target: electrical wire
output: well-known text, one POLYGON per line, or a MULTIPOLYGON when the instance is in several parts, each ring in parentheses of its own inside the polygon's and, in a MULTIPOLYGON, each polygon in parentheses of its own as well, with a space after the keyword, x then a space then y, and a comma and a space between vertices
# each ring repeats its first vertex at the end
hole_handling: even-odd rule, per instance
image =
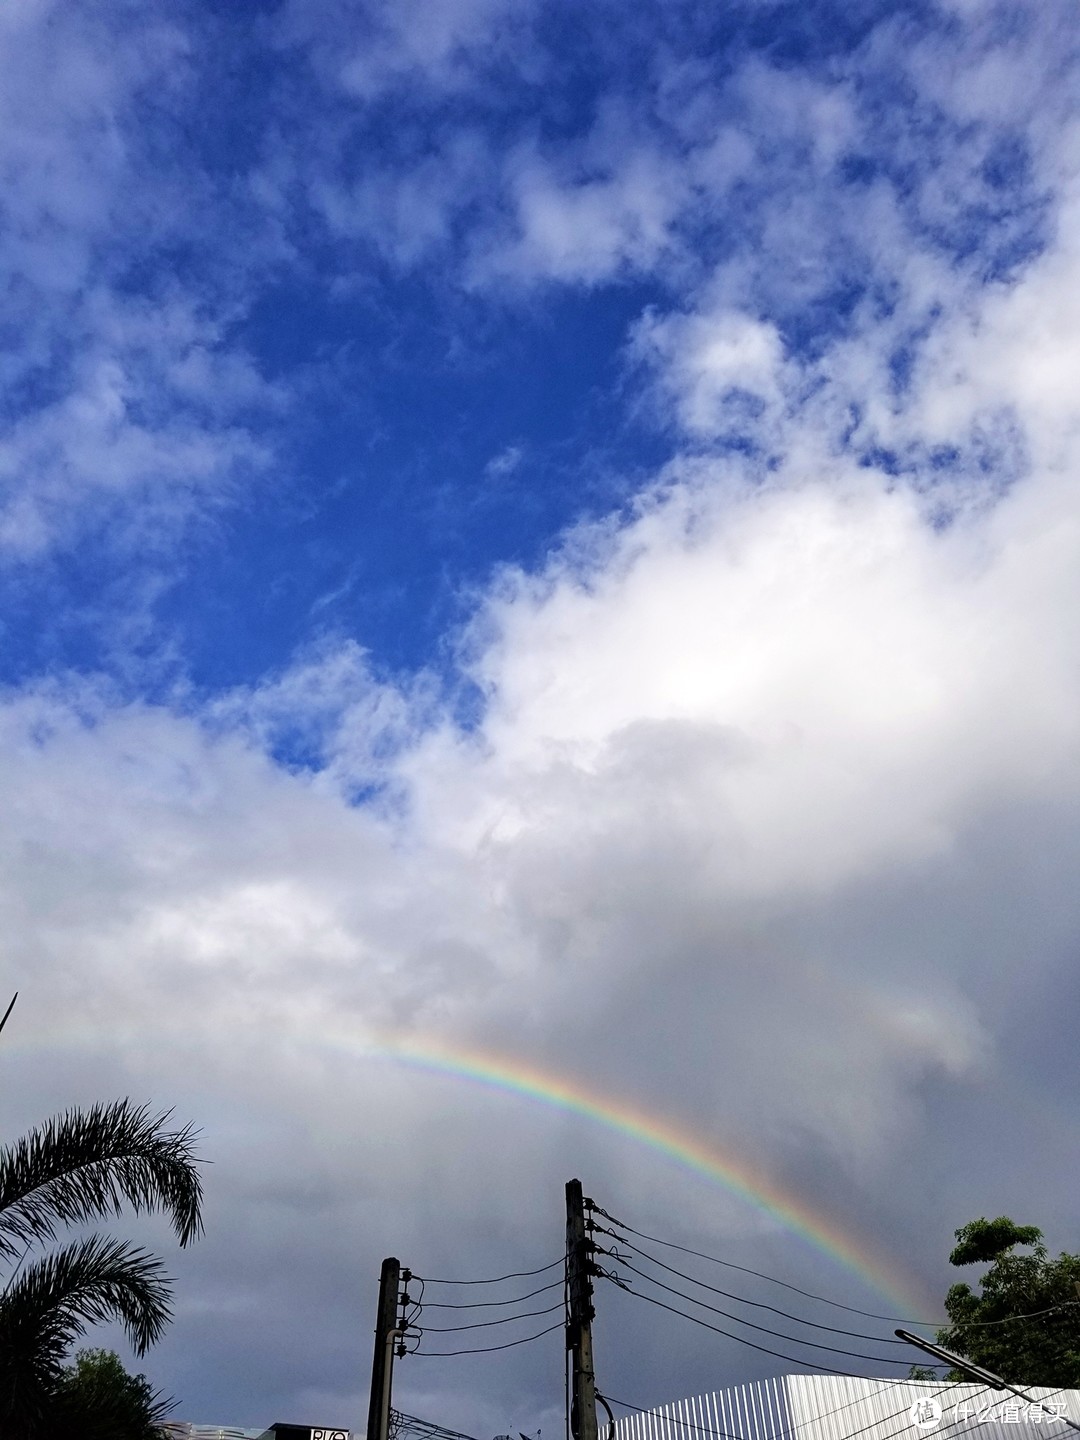
MULTIPOLYGON (((881 1420, 875 1420, 846 1436, 843 1440, 856 1440, 860 1436, 879 1427, 908 1416, 910 1425, 910 1404, 881 1420)), ((905 1426, 902 1430, 896 1431, 885 1437, 875 1437, 875 1440, 899 1440, 899 1436, 904 1433, 905 1426)), ((957 1417, 943 1428, 948 1429, 961 1423, 957 1417)), ((936 1429, 933 1433, 936 1438, 944 1434, 944 1430, 936 1429)), ((948 1382, 955 1385, 961 1382, 948 1382)), ((983 1391, 989 1387, 982 1386, 983 1391)))
POLYGON ((425 1283, 422 1278, 414 1276, 419 1281, 420 1287, 420 1292, 416 1299, 410 1301, 413 1307, 413 1314, 405 1318, 405 1326, 410 1327, 415 1319, 417 1319, 423 1308, 422 1302, 425 1289, 425 1283))
MULTIPOLYGON (((854 1440, 867 1431, 910 1414, 910 1405, 881 1421, 872 1422, 843 1439, 854 1440)), ((946 1422, 944 1426, 933 1431, 934 1440, 939 1440, 947 1430, 967 1424, 971 1417, 962 1418, 957 1414, 953 1420, 946 1422)), ((908 1427, 904 1426, 883 1437, 876 1437, 876 1440, 900 1440, 901 1435, 907 1437, 908 1427)), ((986 1385, 976 1385, 973 1395, 967 1397, 968 1402, 972 1401, 982 1393, 989 1393, 991 1388, 986 1385)), ((966 1382, 943 1382, 951 1389, 961 1388, 966 1382)), ((918 1384, 918 1381, 895 1382, 901 1384, 905 1383, 918 1384)), ((1059 1389, 1050 1393, 1059 1395, 1063 1391, 1059 1389)))
MULTIPOLYGON (((870 1318, 934 1329, 956 1328, 950 1320, 916 1320, 870 1312, 815 1294, 768 1274, 643 1232, 618 1219, 602 1208, 593 1203, 587 1207, 609 1220, 615 1225, 651 1242, 663 1245, 728 1268, 752 1275, 824 1304, 870 1318)), ((1040 1310, 992 1320, 967 1322, 966 1328, 981 1328, 1044 1316, 1080 1304, 1078 1300, 1063 1302, 1059 1305, 1040 1310)))
MULTIPOLYGON (((403 1349, 398 1353, 411 1355, 417 1353, 425 1329, 417 1323, 423 1309, 423 1296, 426 1288, 424 1279, 410 1272, 410 1279, 418 1281, 420 1288, 419 1294, 415 1300, 409 1299, 413 1311, 407 1316, 403 1313, 401 1323, 403 1332, 399 1339, 399 1346, 406 1347, 409 1340, 415 1341, 412 1349, 403 1349), (415 1334, 407 1333, 415 1330, 415 1334)), ((404 1294, 408 1295, 408 1280, 404 1294)), ((404 1295, 401 1302, 404 1310, 404 1295)))
POLYGON ((828 1374, 850 1377, 850 1372, 819 1364, 787 1354, 762 1345, 716 1326, 700 1318, 688 1314, 654 1297, 627 1287, 626 1293, 661 1308, 746 1346, 781 1359, 797 1366, 802 1366, 828 1374))
MULTIPOLYGON (((971 1417, 966 1415, 963 1419, 957 1414, 954 1420, 947 1422, 943 1428, 935 1429, 932 1433, 935 1440, 939 1437, 944 1435, 945 1431, 951 1428, 966 1425, 970 1422, 971 1417)), ((905 1435, 907 1427, 903 1427, 893 1432, 889 1435, 884 1437, 878 1437, 878 1440, 900 1440, 900 1437, 905 1435)), ((975 1399, 981 1391, 989 1391, 989 1386, 977 1387, 973 1396, 968 1397, 969 1402, 975 1399)), ((1057 1390, 1051 1391, 1051 1395, 1063 1393, 1063 1387, 1059 1387, 1057 1390)), ((951 1385, 959 1387, 963 1382, 949 1382, 951 1385)), ((984 1422, 976 1420, 975 1425, 976 1427, 984 1422)), ((845 1437, 845 1440, 855 1440, 854 1436, 850 1437, 845 1437)), ((1062 1422, 1068 1429, 1068 1422, 1063 1420, 1062 1422)), ((897 1415, 890 1418, 898 1419, 901 1416, 897 1415)), ((905 1411, 901 1411, 900 1414, 908 1413, 905 1411)), ((1063 1417, 1048 1417, 1061 1419, 1063 1417)), ((868 1429, 873 1427, 868 1426, 863 1429, 868 1429)), ((863 1433, 861 1430, 856 1435, 863 1433)), ((1050 1399, 1049 1395, 1046 1399, 1050 1399)))
MULTIPOLYGON (((665 1284, 654 1276, 641 1271, 628 1260, 616 1252, 606 1251, 597 1247, 600 1253, 609 1254, 614 1260, 642 1278, 650 1281, 660 1288, 694 1305, 710 1310, 736 1322, 795 1343, 848 1355, 854 1358, 868 1359, 877 1363, 893 1364, 904 1363, 896 1360, 888 1360, 883 1357, 863 1355, 815 1342, 802 1340, 770 1330, 766 1327, 757 1325, 729 1313, 665 1284)), ((853 1313, 861 1314, 870 1318, 891 1320, 898 1317, 884 1316, 862 1310, 857 1307, 848 1306, 804 1290, 761 1272, 720 1259, 714 1256, 649 1235, 623 1223, 593 1203, 589 1203, 589 1209, 602 1215, 616 1225, 640 1237, 696 1256, 755 1276, 779 1285, 805 1296, 853 1313)), ((615 1275, 606 1275, 628 1293, 693 1322, 740 1343, 798 1365, 821 1372, 851 1378, 848 1373, 786 1355, 729 1332, 702 1319, 669 1305, 653 1296, 633 1289, 619 1281, 615 1275)), ((729 1298, 740 1302, 743 1298, 709 1285, 691 1276, 687 1276, 660 1261, 621 1236, 614 1236, 625 1244, 636 1254, 662 1268, 702 1288, 712 1290, 729 1298)), ((854 1440, 868 1430, 875 1429, 907 1414, 910 1407, 905 1407, 894 1414, 882 1420, 877 1420, 846 1437, 845 1440, 854 1440)), ((1013 1320, 1034 1318, 1052 1313, 1067 1307, 1060 1305, 1018 1316, 1004 1317, 1000 1320, 976 1323, 994 1324, 1007 1323, 1013 1320)), ((674 1424, 685 1424, 689 1429, 701 1430, 722 1440, 741 1440, 741 1437, 732 1437, 723 1432, 708 1430, 685 1421, 673 1421, 674 1424)), ((815 1323, 769 1306, 762 1306, 797 1322, 811 1326, 815 1323)), ((857 1336, 859 1332, 840 1331, 835 1327, 821 1326, 817 1328, 837 1333, 857 1336)), ((884 1437, 877 1436, 874 1440, 896 1440, 904 1433, 903 1429, 884 1437)), ((919 1321, 908 1321, 907 1324, 918 1324, 928 1327, 937 1326, 941 1322, 919 1321)), ((890 1382, 894 1386, 898 1386, 919 1383, 906 1379, 890 1382)), ((869 1338, 878 1343, 894 1343, 874 1336, 860 1337, 869 1338)), ((812 1420, 802 1423, 818 1423, 828 1416, 815 1416, 812 1420)), ((947 1429, 962 1423, 958 1414, 956 1419, 948 1424, 947 1429)), ((639 1408, 615 1399, 615 1403, 631 1409, 639 1408)), ((942 1440, 943 1430, 937 1430, 933 1440, 942 1440)), ((603 1233, 613 1233, 596 1226, 590 1226, 591 1229, 599 1229, 603 1233)), ((988 1387, 981 1387, 974 1393, 977 1395, 988 1387)), ((957 1385, 962 1382, 948 1382, 952 1385, 957 1385)), ((932 1381, 936 1385, 941 1385, 941 1381, 932 1381)), ((744 1302, 752 1305, 759 1302, 744 1302)), ((779 1440, 779 1436, 771 1439, 779 1440)), ((797 1426, 792 1429, 802 1428, 797 1426)), ((1072 1304, 1078 1302, 1066 1302, 1072 1304)))
POLYGON ((616 1218, 600 1207, 593 1205, 593 1209, 617 1226, 653 1243, 657 1243, 764 1280, 825 1304, 870 1318, 891 1321, 901 1324, 943 1328, 948 1322, 906 1319, 867 1311, 816 1294, 762 1272, 643 1232, 616 1218))
POLYGON ((443 1333, 495 1326, 510 1323, 525 1318, 532 1318, 549 1314, 564 1308, 561 1301, 555 1305, 535 1312, 525 1312, 492 1320, 445 1327, 430 1326, 425 1327, 425 1333, 443 1333))
POLYGON ((861 1352, 853 1352, 844 1348, 789 1335, 744 1319, 707 1302, 698 1300, 642 1271, 625 1259, 614 1257, 627 1269, 668 1293, 740 1324, 785 1341, 879 1364, 899 1365, 909 1367, 911 1362, 904 1359, 878 1356, 861 1352))
MULTIPOLYGON (((676 1430, 680 1427, 717 1440, 746 1440, 746 1437, 733 1435, 729 1432, 697 1424, 690 1420, 663 1414, 659 1406, 650 1410, 606 1394, 605 1399, 625 1409, 644 1415, 654 1414, 664 1421, 666 1430, 676 1430)), ((869 1397, 862 1395, 768 1436, 768 1440, 787 1440, 797 1432, 809 1426, 820 1426, 822 1422, 853 1406, 865 1403, 869 1397)), ((871 1430, 910 1414, 910 1405, 905 1404, 902 1408, 845 1436, 843 1440, 853 1440, 871 1430)), ((883 1389, 877 1392, 878 1396, 891 1390, 920 1383, 907 1378, 881 1382, 883 1389)), ((963 1420, 958 1416, 942 1428, 934 1431, 934 1440, 939 1440, 947 1430, 965 1423, 968 1417, 963 1420)), ((898 1440, 908 1427, 904 1428, 878 1440, 898 1440)), ((976 1387, 972 1400, 984 1391, 989 1393, 989 1386, 976 1387)), ((963 1382, 946 1382, 947 1390, 958 1389, 963 1382)), ((926 1382, 935 1384, 941 1393, 942 1382, 926 1382)), ((1063 1393, 1060 1389, 1050 1395, 1063 1393)), ((1045 1403, 1048 1396, 1038 1403, 1045 1403)))
POLYGON ((417 1356, 435 1358, 466 1354, 488 1353, 505 1349, 531 1342, 551 1333, 555 1330, 563 1328, 563 1321, 559 1322, 534 1335, 492 1346, 458 1350, 449 1352, 440 1352, 417 1350, 417 1356))
MULTIPOLYGON (((655 1415, 664 1421, 666 1426, 674 1430, 681 1428, 721 1440, 747 1440, 742 1436, 738 1436, 726 1431, 700 1425, 693 1421, 664 1414, 662 1409, 671 1407, 655 1407, 651 1410, 637 1406, 612 1396, 604 1396, 611 1403, 644 1415, 655 1415)), ((850 1406, 865 1401, 866 1397, 859 1397, 821 1415, 817 1415, 770 1436, 768 1440, 782 1440, 808 1425, 816 1424, 850 1406)), ((887 1423, 906 1411, 898 1411, 880 1423, 887 1423)))
MULTIPOLYGON (((956 1322, 950 1321, 937 1327, 940 1329, 955 1330, 985 1328, 1059 1313, 1080 1305, 1080 1299, 1063 1301, 1046 1309, 985 1321, 956 1322)), ((930 1324, 929 1322, 913 1322, 930 1324)))
POLYGON ((559 1258, 535 1270, 524 1272, 514 1272, 489 1279, 438 1279, 431 1277, 415 1277, 426 1279, 428 1283, 435 1284, 460 1285, 486 1285, 500 1283, 511 1278, 527 1278, 544 1273, 555 1266, 564 1263, 564 1255, 559 1258))
POLYGON ((601 1227, 596 1227, 597 1232, 609 1234, 636 1254, 668 1272, 710 1291, 742 1304, 769 1311, 795 1322, 840 1335, 896 1345, 904 1345, 908 1343, 892 1337, 883 1337, 821 1324, 759 1301, 752 1300, 708 1283, 668 1265, 622 1236, 601 1227))
MULTIPOLYGON (((612 1396, 604 1396, 612 1403, 641 1414, 658 1414, 668 1428, 675 1429, 679 1427, 721 1440, 746 1440, 728 1432, 697 1424, 690 1420, 663 1414, 659 1407, 648 1410, 612 1396)), ((771 1435, 767 1440, 786 1440, 797 1432, 811 1425, 817 1426, 844 1410, 866 1402, 869 1397, 861 1395, 771 1435)), ((909 1415, 910 1405, 906 1404, 893 1413, 859 1428, 845 1436, 843 1440, 853 1440, 869 1431, 909 1415)), ((880 1382, 883 1389, 877 1392, 878 1396, 891 1390, 918 1384, 916 1380, 904 1379, 880 1382)), ((965 1423, 969 1417, 962 1419, 958 1416, 934 1433, 934 1440, 941 1440, 947 1430, 965 1423)), ((961 1388, 964 1382, 943 1382, 928 1382, 934 1384, 939 1394, 961 1388)), ((884 1437, 876 1437, 876 1440, 897 1440, 907 1432, 906 1426, 884 1437)), ((984 1392, 989 1393, 990 1386, 978 1386, 968 1399, 973 1400, 984 1392)), ((1039 1403, 1044 1404, 1050 1397, 1042 1397, 1039 1403)), ((1063 1393, 1060 1389, 1050 1395, 1063 1393)))
MULTIPOLYGON (((819 1426, 824 1421, 855 1405, 866 1403, 869 1397, 861 1395, 820 1414, 816 1414, 796 1424, 774 1433, 767 1440, 786 1440, 800 1430, 812 1425, 819 1426)), ((723 1440, 745 1440, 745 1437, 732 1435, 728 1432, 702 1426, 687 1420, 674 1418, 661 1414, 661 1418, 671 1427, 682 1427, 723 1440)), ((910 1405, 905 1405, 901 1409, 846 1436, 843 1440, 852 1440, 877 1425, 884 1425, 909 1413, 910 1405)), ((612 1402, 642 1414, 660 1414, 659 1407, 648 1410, 609 1396, 612 1402)), ((885 1390, 878 1392, 878 1396, 885 1392, 918 1382, 904 1380, 880 1381, 885 1390)))
POLYGON ((396 1424, 398 1436, 403 1433, 431 1437, 431 1440, 474 1440, 474 1438, 433 1422, 426 1421, 399 1411, 390 1410, 391 1430, 396 1424))
POLYGON ((564 1280, 560 1278, 522 1296, 506 1300, 471 1302, 428 1302, 427 1308, 440 1308, 461 1309, 484 1308, 507 1306, 527 1300, 556 1287, 564 1285, 564 1280))

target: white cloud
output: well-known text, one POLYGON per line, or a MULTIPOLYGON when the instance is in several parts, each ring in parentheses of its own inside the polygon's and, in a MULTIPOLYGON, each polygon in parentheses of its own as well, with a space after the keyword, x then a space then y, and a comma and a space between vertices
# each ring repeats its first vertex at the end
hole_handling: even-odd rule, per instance
MULTIPOLYGON (((199 1271, 199 1298, 240 1348, 236 1295, 264 1316, 291 1286, 312 1303, 342 1288, 342 1271, 413 1243, 477 1260, 502 1214, 532 1235, 552 1170, 583 1158, 652 1214, 671 1213, 672 1179, 581 1128, 469 1090, 424 1091, 349 1052, 392 1031, 512 1052, 652 1108, 808 1186, 824 1166, 835 1207, 888 1229, 930 1172, 959 1218, 1000 1191, 996 1152, 960 1163, 940 1112, 974 1094, 991 1114, 1038 1062, 1016 1038, 1074 1007, 1080 849, 1080 526, 1076 514, 1075 135, 1030 136, 1058 209, 1047 253, 991 285, 929 231, 979 194, 973 147, 909 193, 880 174, 851 194, 834 172, 874 131, 850 93, 752 68, 729 87, 747 134, 697 90, 679 155, 622 119, 562 152, 517 147, 505 171, 509 229, 470 241, 474 283, 551 278, 587 286, 634 272, 679 279, 679 307, 643 318, 634 344, 697 458, 674 461, 628 519, 580 528, 537 574, 504 573, 492 587, 461 652, 487 710, 467 733, 445 716, 427 676, 399 689, 373 680, 359 644, 324 645, 261 683, 194 709, 123 701, 88 684, 11 691, 0 708, 0 906, 6 971, 21 987, 23 1094, 51 1099, 103 1083, 176 1100, 208 1115, 223 1225, 199 1271), (837 280, 866 269, 866 293, 819 354, 800 354, 784 323, 837 280), (684 266, 678 227, 742 187, 746 207, 708 265, 684 266), (990 503, 970 504, 985 432, 1003 425, 1019 458, 990 470, 990 503), (747 185, 772 144, 781 150, 779 196, 747 185), (723 442, 746 429, 768 460, 723 456, 723 442), (899 479, 872 462, 874 445, 893 447, 909 471, 899 479), (943 480, 929 457, 946 444, 965 456, 943 480), (909 379, 891 383, 894 355, 910 346, 909 379)), ((62 236, 33 284, 58 288, 70 265, 82 346, 65 385, 4 438, 9 547, 25 555, 71 535, 82 507, 99 520, 115 497, 136 495, 142 524, 187 510, 259 458, 238 414, 280 400, 190 295, 155 313, 86 285, 92 239, 115 211, 109 171, 83 198, 38 198, 25 225, 62 236)), ((339 234, 372 235, 390 212, 386 253, 408 265, 446 243, 456 184, 486 186, 462 147, 462 170, 371 178, 322 198, 339 234)), ((380 11, 373 47, 337 76, 365 100, 418 75, 452 89, 496 20, 490 6, 440 9, 424 34, 380 11)), ((963 115, 982 122, 1008 78, 998 55, 963 115)), ((921 51, 909 63, 941 106, 957 96, 921 51)), ((266 1367, 319 1338, 317 1325, 300 1339, 275 1335, 266 1367)), ((1046 1177, 1041 1202, 1069 1211, 1069 1178, 1046 1177)), ((1044 1153, 1021 1125, 1008 1168, 1044 1153)), ((715 1232, 747 1224, 729 1209, 709 1215, 715 1232)), ((520 458, 511 446, 488 467, 506 474, 520 458)), ((1049 1073, 1047 1092, 1065 1098, 1067 1076, 1049 1073)))
MULTIPOLYGON (((560 1011, 567 966, 591 1002, 613 1004, 624 1025, 683 1026, 683 1058, 663 1089, 725 1040, 701 1099, 740 1069, 755 1083, 724 1111, 729 1133, 811 1129, 855 1163, 896 1133, 910 1079, 932 1068, 963 1075, 994 1025, 947 956, 903 956, 870 913, 832 954, 807 936, 825 913, 841 919, 855 892, 903 877, 916 894, 944 870, 962 870, 982 812, 1078 803, 1067 777, 1080 738, 1074 692, 1080 626, 1061 623, 1071 613, 1080 531, 1062 527, 1051 480, 1004 500, 993 515, 941 533, 926 525, 915 500, 854 472, 792 475, 756 493, 683 482, 608 545, 602 569, 553 571, 541 588, 520 582, 492 601, 475 673, 491 700, 479 734, 420 728, 405 699, 366 681, 358 657, 330 654, 246 700, 231 723, 269 740, 306 718, 331 761, 323 777, 286 776, 215 721, 216 741, 195 723, 149 709, 98 710, 89 729, 56 701, 15 701, 8 711, 12 824, 8 896, 36 969, 70 989, 76 957, 110 989, 122 973, 132 1014, 164 1006, 182 1028, 211 996, 217 1024, 286 1023, 290 1006, 311 1025, 349 1011, 360 1031, 402 1026, 495 1036, 512 1023, 544 1036, 560 1011), (374 776, 393 781, 408 801, 384 817, 343 805, 338 789, 374 776), (61 922, 51 906, 49 875, 68 875, 67 896, 61 922), (930 1018, 943 992, 957 1017, 947 1030, 930 1018), (639 1001, 650 988, 669 997, 644 1018, 639 1001), (801 936, 796 917, 819 917, 801 936)), ((616 1051, 593 1045, 596 1064, 622 1068, 616 1051)))
POLYGON ((1025 451, 1034 467, 1068 470, 1076 463, 1079 419, 1075 399, 1080 381, 1080 304, 1076 299, 1080 262, 1080 130, 1072 130, 1067 144, 1075 153, 1072 173, 1065 177, 1066 198, 1059 211, 1054 245, 1016 281, 996 287, 978 303, 970 302, 933 336, 918 364, 915 421, 923 434, 940 442, 1005 414, 1023 429, 1025 451))
POLYGON ((671 228, 684 197, 685 177, 659 153, 632 146, 630 153, 601 163, 597 174, 564 173, 540 156, 526 151, 510 155, 506 166, 513 218, 507 235, 481 239, 470 267, 472 284, 507 278, 528 283, 540 280, 593 284, 630 272, 651 270, 673 243, 671 228))
POLYGON ((5 7, 0 39, 0 253, 9 281, 6 296, 8 327, 0 344, 0 372, 8 398, 7 422, 0 438, 0 547, 10 556, 34 561, 90 532, 157 550, 204 508, 214 508, 267 460, 267 445, 247 428, 251 416, 279 411, 284 393, 266 384, 249 355, 233 344, 229 328, 244 305, 238 265, 227 305, 200 276, 197 260, 174 277, 155 268, 154 247, 193 239, 197 251, 216 222, 205 176, 162 165, 155 144, 193 85, 189 35, 161 8, 44 3, 5 7), (154 272, 151 294, 136 277, 154 272))
POLYGON ((335 236, 365 240, 372 248, 403 268, 411 267, 444 248, 450 240, 456 211, 488 187, 491 165, 487 147, 477 134, 468 131, 451 136, 434 152, 409 165, 386 168, 364 165, 354 179, 322 174, 311 183, 311 200, 335 236))
POLYGON ((143 195, 130 193, 132 152, 139 140, 129 127, 139 104, 152 86, 162 100, 184 75, 186 44, 181 30, 149 13, 127 28, 102 7, 71 7, 54 0, 38 4, 5 6, 0 31, 0 174, 2 178, 3 252, 8 270, 41 295, 62 297, 76 292, 89 276, 101 242, 114 239, 138 217, 145 225, 151 212, 143 195))
POLYGON ((683 429, 691 436, 710 438, 735 432, 755 434, 776 425, 782 402, 784 347, 774 325, 739 313, 659 316, 650 311, 637 326, 632 342, 632 353, 659 369, 663 389, 683 429))
POLYGON ((521 445, 513 444, 508 446, 490 459, 484 467, 484 474, 487 479, 498 482, 506 479, 518 470, 524 457, 524 450, 521 445))
POLYGON ((321 0, 316 5, 289 0, 275 20, 279 44, 305 46, 315 66, 334 87, 366 104, 404 87, 442 92, 465 88, 494 61, 512 56, 509 38, 518 39, 531 18, 532 5, 508 5, 505 0, 437 0, 433 3, 388 3, 384 0, 321 0))
POLYGON ((264 382, 247 357, 221 344, 221 325, 206 321, 183 295, 159 306, 117 299, 104 291, 84 297, 78 312, 82 342, 59 398, 23 413, 0 441, 0 545, 16 558, 31 559, 78 536, 86 527, 111 529, 113 539, 158 548, 196 515, 227 497, 237 481, 265 465, 268 447, 243 424, 243 416, 278 408, 284 396, 264 382))

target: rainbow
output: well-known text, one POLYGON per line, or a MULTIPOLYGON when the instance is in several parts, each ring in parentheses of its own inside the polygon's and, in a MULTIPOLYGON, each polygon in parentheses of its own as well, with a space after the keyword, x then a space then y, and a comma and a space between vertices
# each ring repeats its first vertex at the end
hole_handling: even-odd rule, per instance
POLYGON ((426 1039, 383 1037, 380 1041, 360 1047, 366 1055, 391 1060, 410 1069, 472 1083, 582 1117, 649 1148, 697 1176, 720 1185, 755 1208, 771 1216, 899 1308, 900 1317, 919 1314, 928 1307, 908 1283, 862 1243, 841 1230, 794 1195, 781 1189, 753 1166, 710 1142, 706 1143, 668 1119, 655 1116, 637 1106, 614 1100, 579 1082, 520 1061, 472 1048, 461 1048, 426 1039))
MULTIPOLYGON (((361 1038, 339 1018, 327 1024, 323 1016, 316 1026, 305 1025, 295 1037, 305 1049, 336 1050, 357 1058, 391 1062, 409 1070, 473 1084, 583 1118, 646 1147, 695 1176, 717 1185, 781 1224, 883 1297, 904 1319, 932 1308, 900 1274, 858 1238, 851 1236, 746 1161, 711 1141, 704 1141, 670 1119, 607 1095, 579 1080, 473 1046, 452 1045, 441 1039, 384 1033, 361 1038)), ((34 1040, 11 1048, 35 1049, 34 1040)))

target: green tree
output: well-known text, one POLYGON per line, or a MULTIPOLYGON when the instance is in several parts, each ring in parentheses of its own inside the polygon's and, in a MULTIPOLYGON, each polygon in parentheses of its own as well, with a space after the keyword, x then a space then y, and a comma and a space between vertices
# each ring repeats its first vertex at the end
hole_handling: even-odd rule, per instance
POLYGON ((154 1391, 145 1376, 128 1374, 116 1353, 102 1349, 89 1349, 78 1352, 73 1364, 64 1367, 54 1392, 50 1431, 53 1440, 167 1440, 163 1422, 173 1402, 154 1391))
POLYGON ((65 1357, 89 1323, 119 1319, 138 1355, 159 1338, 171 1316, 171 1285, 158 1258, 120 1239, 86 1235, 25 1265, 26 1257, 35 1246, 56 1241, 61 1228, 121 1214, 125 1203, 137 1212, 165 1211, 183 1247, 202 1233, 201 1188, 191 1128, 168 1130, 169 1113, 154 1115, 126 1100, 64 1113, 0 1151, 0 1258, 12 1271, 0 1299, 0 1437, 4 1440, 52 1434, 65 1357))
MULTIPOLYGON (((1080 1255, 1064 1254, 1050 1258, 1038 1227, 1020 1226, 1004 1215, 994 1220, 976 1219, 955 1232, 957 1243, 950 1255, 952 1265, 989 1264, 989 1268, 979 1281, 980 1294, 964 1282, 951 1286, 944 1301, 951 1324, 938 1332, 937 1343, 1016 1384, 1080 1388, 1080 1255), (1024 1247, 1028 1253, 1016 1253, 1016 1246, 1024 1247)), ((961 1372, 951 1372, 948 1379, 965 1379, 961 1372)))

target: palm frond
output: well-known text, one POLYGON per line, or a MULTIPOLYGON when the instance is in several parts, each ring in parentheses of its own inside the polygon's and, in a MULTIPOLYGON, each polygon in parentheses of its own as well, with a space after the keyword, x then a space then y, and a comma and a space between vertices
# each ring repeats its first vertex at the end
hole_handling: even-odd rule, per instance
POLYGON ((125 1202, 136 1211, 163 1210, 169 1213, 182 1246, 202 1232, 202 1188, 193 1147, 196 1132, 189 1126, 173 1132, 165 1128, 172 1111, 152 1115, 148 1108, 124 1100, 59 1115, 0 1152, 0 1256, 14 1257, 26 1242, 55 1239, 58 1227, 120 1213, 125 1202))
POLYGON ((0 1432, 6 1433, 6 1424, 27 1424, 46 1407, 57 1382, 65 1354, 89 1324, 119 1319, 139 1355, 160 1337, 171 1316, 170 1283, 159 1259, 118 1239, 91 1235, 39 1260, 23 1271, 0 1301, 0 1432))

